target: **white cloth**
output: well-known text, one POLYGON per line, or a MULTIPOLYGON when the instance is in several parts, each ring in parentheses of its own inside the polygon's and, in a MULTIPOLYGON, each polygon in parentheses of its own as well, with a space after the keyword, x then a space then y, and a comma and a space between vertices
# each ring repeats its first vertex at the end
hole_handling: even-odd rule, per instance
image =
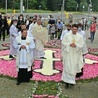
POLYGON ((83 61, 82 50, 84 44, 84 40, 82 36, 80 34, 76 33, 75 35, 73 34, 71 33, 73 32, 70 32, 63 38, 62 43, 62 51, 63 63, 63 67, 62 80, 65 82, 75 84, 75 79, 76 73, 81 72, 81 68, 83 67, 84 63, 83 61), (76 47, 74 48, 73 49, 70 45, 72 42, 73 44, 73 39, 75 44, 76 44, 76 47))
POLYGON ((29 20, 26 21, 26 26, 30 25, 29 24, 29 20))
MULTIPOLYGON (((27 31, 27 36, 31 37, 33 40, 34 38, 30 31, 27 31)), ((21 36, 21 31, 19 31, 18 34, 18 36, 21 36)))
POLYGON ((19 68, 28 68, 28 72, 29 71, 31 70, 31 66, 34 60, 33 56, 33 52, 32 54, 34 47, 35 49, 35 44, 31 37, 27 36, 26 39, 27 40, 23 40, 22 41, 21 36, 20 36, 16 37, 16 38, 13 45, 16 50, 17 50, 17 54, 16 61, 17 71, 19 71, 19 68), (25 45, 26 47, 26 49, 20 49, 21 45, 25 45))
POLYGON ((32 33, 34 25, 34 23, 31 23, 29 26, 29 32, 32 33))
POLYGON ((65 30, 63 30, 61 35, 60 40, 62 40, 66 34, 70 32, 72 30, 68 31, 67 29, 65 30))
POLYGON ((47 29, 43 28, 42 26, 37 24, 38 23, 35 23, 33 28, 32 35, 34 36, 35 42, 36 47, 35 47, 34 51, 34 55, 35 59, 37 58, 44 57, 44 44, 48 42, 48 33, 47 29))
POLYGON ((77 32, 84 38, 84 43, 85 41, 83 48, 83 54, 87 54, 88 52, 87 46, 86 43, 86 35, 85 31, 82 30, 77 32))
POLYGON ((10 54, 12 55, 16 55, 16 51, 13 46, 13 43, 15 39, 18 35, 18 30, 15 25, 11 24, 13 25, 11 26, 9 32, 10 30, 10 54))
POLYGON ((77 32, 81 35, 82 35, 85 40, 86 40, 86 35, 85 31, 82 30, 77 32))

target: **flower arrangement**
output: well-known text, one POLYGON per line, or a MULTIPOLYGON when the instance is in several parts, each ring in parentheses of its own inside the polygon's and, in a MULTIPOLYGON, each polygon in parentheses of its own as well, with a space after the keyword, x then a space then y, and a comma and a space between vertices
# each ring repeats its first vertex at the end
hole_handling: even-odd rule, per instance
MULTIPOLYGON (((31 94, 29 98, 57 98, 68 98, 67 96, 63 96, 62 93, 62 88, 61 90, 62 83, 59 82, 61 82, 62 68, 63 70, 62 62, 57 60, 58 61, 56 61, 52 63, 53 65, 53 69, 59 70, 59 73, 56 73, 52 75, 44 75, 38 72, 33 71, 33 77, 34 78, 30 79, 34 81, 34 83, 32 83, 32 87, 31 94)), ((6 76, 14 78, 18 77, 17 76, 16 66, 15 63, 15 59, 10 59, 5 60, 6 55, 9 55, 9 50, 4 50, 0 51, 0 75, 2 76, 6 76)), ((94 79, 98 80, 97 77, 98 79, 98 56, 93 55, 89 54, 88 54, 84 57, 92 61, 92 64, 86 63, 84 66, 84 72, 83 76, 80 76, 82 77, 75 79, 79 81, 81 80, 84 80, 89 79, 87 80, 94 79), (97 62, 94 62, 95 61, 97 62)), ((49 50, 56 51, 51 55, 53 55, 53 59, 56 58, 56 59, 61 58, 61 50, 59 49, 47 49, 49 50)), ((36 60, 34 63, 33 70, 37 69, 41 69, 42 67, 42 63, 45 61, 41 60, 36 60)), ((48 65, 49 67, 49 64, 48 65)))

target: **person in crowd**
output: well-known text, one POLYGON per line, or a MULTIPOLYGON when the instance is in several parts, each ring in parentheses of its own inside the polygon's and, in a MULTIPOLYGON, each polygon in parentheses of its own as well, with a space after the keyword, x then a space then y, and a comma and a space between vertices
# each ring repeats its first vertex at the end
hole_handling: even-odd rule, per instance
POLYGON ((24 21, 24 18, 22 14, 18 17, 17 27, 19 32, 21 29, 20 25, 21 27, 21 23, 25 22, 24 21))
POLYGON ((63 22, 62 24, 61 20, 58 20, 56 25, 57 29, 57 34, 58 32, 57 36, 58 34, 58 38, 59 40, 62 33, 63 27, 63 22))
POLYGON ((16 67, 18 72, 17 81, 17 85, 20 85, 20 83, 25 82, 29 82, 30 80, 31 77, 32 79, 32 60, 31 53, 35 47, 35 44, 31 37, 27 36, 27 29, 22 29, 21 32, 21 36, 16 37, 14 42, 13 45, 17 52, 16 61, 16 67))
POLYGON ((67 29, 62 31, 62 33, 60 38, 61 42, 62 40, 66 34, 70 32, 71 30, 71 25, 69 23, 67 26, 67 29))
MULTIPOLYGON (((21 27, 21 29, 18 33, 18 36, 21 36, 21 30, 23 29, 27 29, 26 24, 23 22, 20 27, 21 27)), ((27 35, 33 39, 34 41, 34 38, 32 34, 28 29, 27 31, 27 35)))
POLYGON ((82 68, 84 64, 83 60, 83 56, 82 49, 84 44, 84 40, 82 36, 78 33, 78 25, 74 24, 72 26, 72 32, 70 32, 63 38, 62 43, 62 56, 63 68, 62 77, 61 79, 66 83, 65 87, 68 88, 70 87, 68 86, 74 86, 72 85, 76 84, 75 77, 76 77, 76 73, 77 73, 81 72, 81 68, 82 68))
POLYGON ((7 35, 11 34, 10 33, 9 31, 12 20, 10 16, 8 14, 7 19, 7 35))
POLYGON ((31 34, 33 29, 35 22, 36 24, 36 19, 34 18, 33 17, 31 24, 29 25, 29 29, 28 29, 31 34))
POLYGON ((0 12, 0 41, 1 41, 2 29, 2 16, 0 12))
POLYGON ((2 26, 1 27, 0 39, 0 41, 3 34, 3 41, 5 41, 5 31, 7 27, 7 21, 4 15, 2 15, 1 22, 2 26))
POLYGON ((51 24, 50 29, 50 39, 53 40, 54 40, 55 37, 56 39, 56 25, 55 24, 51 24))
POLYGON ((69 24, 72 24, 73 22, 73 15, 71 13, 69 16, 69 24))
MULTIPOLYGON (((83 60, 85 64, 85 56, 88 52, 87 46, 86 43, 86 32, 82 30, 82 25, 80 24, 78 24, 78 33, 83 37, 84 41, 85 42, 82 50, 83 54, 83 60)), ((83 74, 83 69, 82 67, 81 72, 77 73, 76 76, 78 78, 82 76, 83 74)))
POLYGON ((92 19, 92 22, 90 26, 90 36, 91 44, 94 40, 96 29, 96 24, 92 19))
POLYGON ((26 27, 28 30, 30 23, 30 19, 29 15, 26 15, 25 24, 26 22, 26 27))
POLYGON ((16 55, 16 51, 13 46, 13 43, 15 39, 18 35, 18 30, 16 26, 17 26, 17 19, 13 19, 15 20, 12 20, 12 24, 9 31, 10 31, 10 53, 9 58, 14 58, 13 54, 14 55, 16 55))

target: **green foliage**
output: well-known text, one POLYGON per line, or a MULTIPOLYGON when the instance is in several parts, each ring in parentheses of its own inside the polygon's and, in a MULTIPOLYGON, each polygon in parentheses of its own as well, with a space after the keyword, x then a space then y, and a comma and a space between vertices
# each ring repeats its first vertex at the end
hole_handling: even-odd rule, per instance
MULTIPOLYGON (((28 0, 28 2, 27 4, 27 0, 23 0, 23 4, 26 10, 27 9, 29 8, 30 9, 44 10, 59 11, 61 10, 61 5, 62 7, 63 0, 28 0)), ((76 11, 76 7, 77 7, 77 11, 83 11, 83 4, 85 6, 84 11, 88 11, 88 5, 90 4, 90 0, 65 0, 65 6, 64 6, 66 11, 76 11), (77 6, 78 3, 78 8, 77 6)), ((8 1, 8 10, 9 8, 12 9, 20 9, 20 0, 8 0, 6 1, 8 1)), ((91 7, 93 11, 98 11, 98 5, 97 7, 98 3, 98 0, 91 0, 92 2, 92 7, 91 7)), ((5 2, 6 0, 5 0, 0 0, 0 8, 1 8, 5 9, 5 2)))
POLYGON ((52 82, 49 81, 45 82, 40 81, 38 85, 38 89, 37 87, 35 94, 40 95, 46 94, 51 95, 56 95, 58 90, 58 83, 54 82, 50 81, 52 82))
POLYGON ((87 11, 88 9, 88 4, 86 0, 83 0, 80 4, 80 11, 87 11), (84 5, 84 9, 83 7, 84 5))
POLYGON ((67 2, 67 7, 69 10, 70 11, 75 11, 76 10, 77 2, 74 0, 69 0, 68 4, 67 2))

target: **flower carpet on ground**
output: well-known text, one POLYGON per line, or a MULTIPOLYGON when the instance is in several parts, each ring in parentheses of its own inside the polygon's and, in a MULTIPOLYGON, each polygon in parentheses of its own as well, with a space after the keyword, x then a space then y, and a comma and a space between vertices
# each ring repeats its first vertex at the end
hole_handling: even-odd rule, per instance
MULTIPOLYGON (((61 77, 63 66, 61 60, 61 50, 59 49, 51 49, 53 48, 49 49, 47 49, 49 48, 45 49, 45 58, 47 59, 39 59, 35 60, 33 67, 33 73, 32 71, 33 77, 34 78, 30 79, 35 81, 35 83, 32 83, 32 94, 30 98, 61 98, 69 98, 67 97, 59 97, 64 95, 60 94, 62 93, 61 84, 62 83, 58 83, 61 81, 61 77)), ((0 53, 0 75, 7 76, 14 78, 18 77, 17 76, 17 73, 15 64, 16 59, 14 58, 15 59, 10 59, 9 56, 9 50, 1 50, 0 53)), ((82 77, 75 79, 77 80, 81 80, 90 79, 98 77, 98 56, 90 55, 92 54, 88 54, 84 57, 86 58, 85 61, 86 62, 84 66, 83 76, 80 76, 82 77)))
MULTIPOLYGON (((33 68, 33 76, 32 80, 36 80, 40 81, 38 80, 45 81, 61 81, 62 67, 63 69, 62 63, 60 59, 61 58, 61 54, 60 49, 46 49, 45 52, 45 57, 48 59, 41 59, 35 60, 33 68)), ((4 50, 0 51, 0 74, 5 76, 16 77, 17 77, 17 73, 15 63, 15 59, 10 59, 8 60, 9 50, 4 50)), ((86 60, 86 64, 84 66, 84 72, 83 77, 82 75, 80 79, 87 79, 94 78, 98 77, 98 56, 96 56, 88 54, 85 56, 86 60)))

